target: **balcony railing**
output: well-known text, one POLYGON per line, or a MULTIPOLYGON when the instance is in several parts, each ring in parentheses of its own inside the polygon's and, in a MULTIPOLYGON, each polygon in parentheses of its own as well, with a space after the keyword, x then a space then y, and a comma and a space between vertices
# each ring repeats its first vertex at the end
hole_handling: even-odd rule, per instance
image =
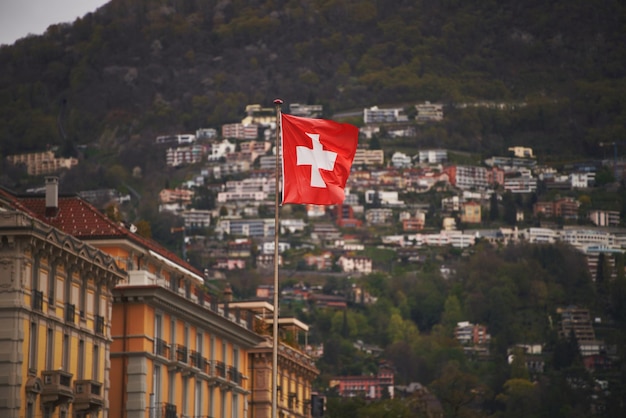
POLYGON ((65 320, 66 322, 74 324, 75 322, 75 314, 76 309, 74 304, 66 303, 65 306, 65 320))
POLYGON ((217 377, 226 378, 226 368, 224 363, 220 361, 214 361, 215 365, 215 374, 217 377))
POLYGON ((38 311, 42 311, 43 309, 43 292, 36 290, 34 290, 32 294, 32 309, 38 311))
POLYGON ((95 315, 95 321, 94 326, 96 334, 103 335, 104 335, 104 317, 99 315, 95 315))
POLYGON ((46 404, 51 403, 56 405, 65 402, 71 402, 74 398, 74 392, 71 386, 72 374, 62 370, 47 370, 42 372, 42 380, 43 386, 41 395, 42 403, 46 404))
POLYGON ((237 368, 233 366, 229 366, 228 370, 229 378, 230 380, 238 386, 241 386, 243 379, 243 375, 237 368))
POLYGON ((176 361, 184 363, 188 363, 188 351, 187 347, 182 345, 178 344, 176 350, 176 361))
POLYGON ((192 366, 193 366, 204 371, 205 367, 205 363, 206 359, 198 352, 196 351, 191 351, 190 357, 192 366))
POLYGON ((102 384, 103 383, 91 380, 80 380, 75 382, 75 390, 74 409, 80 411, 94 411, 100 409, 104 404, 104 399, 102 395, 102 384))
POLYGON ((164 357, 169 358, 169 347, 168 343, 164 340, 159 338, 155 338, 154 343, 154 353, 157 355, 164 357))

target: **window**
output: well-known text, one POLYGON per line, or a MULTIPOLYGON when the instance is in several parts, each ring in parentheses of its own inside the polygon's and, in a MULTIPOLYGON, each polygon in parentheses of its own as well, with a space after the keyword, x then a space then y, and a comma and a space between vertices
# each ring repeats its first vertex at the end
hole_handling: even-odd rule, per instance
POLYGON ((237 418, 239 417, 238 410, 238 396, 236 393, 232 393, 232 412, 231 414, 232 418, 237 418))
POLYGON ((193 412, 194 416, 202 416, 202 404, 203 406, 202 397, 202 380, 196 379, 195 382, 195 405, 194 410, 193 412))
POLYGON ((189 380, 191 380, 187 377, 183 377, 183 401, 182 410, 183 416, 184 416, 188 415, 189 411, 188 412, 189 398, 189 380))
POLYGON ((29 357, 29 369, 33 370, 37 370, 37 362, 38 346, 37 342, 38 336, 38 327, 36 322, 31 322, 30 326, 29 357))
POLYGON ((62 369, 65 371, 69 371, 69 365, 70 345, 69 336, 68 334, 64 334, 63 338, 62 353, 62 369))
POLYGON ((52 269, 48 277, 48 299, 49 307, 53 307, 55 303, 55 291, 56 269, 57 265, 58 264, 54 263, 52 265, 52 269))
POLYGON ((88 278, 83 276, 82 283, 83 281, 82 286, 80 290, 78 303, 79 305, 79 315, 81 320, 85 320, 86 316, 86 303, 88 284, 88 278))
POLYGON ((160 405, 162 396, 161 391, 161 365, 155 365, 154 368, 153 381, 154 405, 160 405))
POLYGON ((54 370, 54 332, 52 328, 47 329, 46 352, 46 370, 54 370))
POLYGON ((96 382, 99 378, 99 365, 100 361, 99 356, 99 346, 96 344, 94 344, 93 349, 93 357, 92 362, 93 360, 92 380, 96 380, 96 382))
POLYGON ((80 380, 84 379, 84 365, 85 349, 85 345, 84 340, 80 339, 79 342, 78 349, 78 353, 77 378, 80 380))

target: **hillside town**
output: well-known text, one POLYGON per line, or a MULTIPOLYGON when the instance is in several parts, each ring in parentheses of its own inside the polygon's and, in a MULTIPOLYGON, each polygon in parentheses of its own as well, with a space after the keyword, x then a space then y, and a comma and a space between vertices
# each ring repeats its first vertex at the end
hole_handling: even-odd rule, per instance
MULTIPOLYGON (((259 285, 252 300, 239 300, 227 283, 221 295, 211 295, 205 284, 211 280, 227 281, 231 272, 254 270, 269 273, 275 264, 275 109, 249 104, 242 122, 222 125, 221 131, 206 129, 154 138, 169 169, 191 168, 193 173, 186 182, 159 191, 158 210, 180 218, 183 244, 179 255, 138 234, 136 226, 113 221, 102 213, 103 208, 123 205, 135 198, 115 190, 85 190, 72 197, 58 195, 58 169, 70 169, 80 162, 56 159, 52 152, 7 157, 14 164, 25 164, 28 174, 47 176, 44 188, 20 195, 0 188, 1 235, 4 254, 3 303, 14 307, 6 317, 21 334, 2 337, 18 358, 0 365, 3 374, 13 376, 6 389, 7 407, 31 418, 38 407, 47 415, 57 411, 83 416, 166 417, 270 417, 270 368, 273 284, 259 285), (211 208, 197 208, 198 190, 209 190, 214 199, 211 208)), ((453 162, 454 149, 416 149, 414 154, 362 146, 357 149, 343 204, 330 206, 306 205, 302 211, 281 211, 277 264, 282 268, 359 277, 389 269, 366 255, 367 245, 394 250, 402 263, 422 263, 424 248, 449 247, 464 252, 483 240, 503 246, 514 242, 570 244, 585 256, 591 277, 597 277, 600 260, 626 249, 626 234, 617 208, 584 208, 583 194, 595 187, 597 173, 606 169, 621 179, 624 165, 616 160, 580 162, 562 169, 541 165, 530 147, 511 147, 506 155, 494 155, 477 165, 453 162), (494 226, 499 211, 511 217, 508 223, 494 226), (534 203, 528 199, 541 188, 543 192, 534 203), (436 204, 423 196, 438 196, 436 204)), ((314 361, 324 355, 324 346, 307 343, 308 325, 295 318, 280 317, 279 406, 283 417, 321 417, 324 399, 313 390, 312 383, 319 373, 314 361)), ((335 376, 330 383, 340 396, 380 399, 390 396, 419 396, 429 416, 443 416, 440 402, 417 382, 402 387, 394 382, 394 365, 381 362, 377 375, 335 376)), ((410 136, 412 123, 437 123, 445 118, 443 104, 418 103, 411 121, 403 108, 364 108, 360 135, 366 145, 383 132, 391 138, 410 136)), ((565 338, 574 332, 589 370, 607 360, 607 346, 595 337, 592 319, 586 307, 564 306, 558 333, 565 338)), ((280 289, 280 302, 295 300, 330 309, 345 309, 348 303, 375 304, 377 298, 357 285, 347 294, 329 295, 302 283, 280 289)), ((490 331, 483 325, 460 321, 453 332, 468 357, 489 358, 490 331)), ((541 344, 530 342, 510 348, 510 361, 522 349, 528 370, 537 375, 543 371, 541 344)), ((291 104, 289 114, 316 118, 323 114, 323 106, 291 104)), ((375 356, 382 348, 357 340, 354 347, 375 356)), ((452 273, 444 262, 439 267, 443 278, 452 273)), ((475 106, 499 106, 490 102, 475 106)))

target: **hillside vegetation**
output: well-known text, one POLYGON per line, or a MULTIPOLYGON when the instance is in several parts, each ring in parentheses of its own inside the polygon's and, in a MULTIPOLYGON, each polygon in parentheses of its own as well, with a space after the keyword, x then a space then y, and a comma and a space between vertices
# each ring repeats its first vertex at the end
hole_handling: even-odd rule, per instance
POLYGON ((411 104, 427 100, 449 104, 485 100, 527 104, 516 112, 479 109, 462 111, 450 109, 450 122, 439 130, 421 131, 415 141, 482 152, 501 151, 511 142, 543 148, 546 153, 564 153, 575 156, 602 155, 598 143, 620 141, 626 136, 625 121, 626 6, 620 1, 589 2, 584 0, 544 2, 536 1, 437 1, 315 0, 295 1, 115 0, 69 25, 54 25, 42 36, 30 36, 0 50, 0 154, 6 155, 58 146, 61 154, 77 154, 77 145, 98 144, 125 166, 143 161, 143 153, 156 134, 194 130, 240 120, 246 104, 260 103, 268 107, 277 96, 289 103, 324 103, 327 117, 341 110, 400 103, 411 104))

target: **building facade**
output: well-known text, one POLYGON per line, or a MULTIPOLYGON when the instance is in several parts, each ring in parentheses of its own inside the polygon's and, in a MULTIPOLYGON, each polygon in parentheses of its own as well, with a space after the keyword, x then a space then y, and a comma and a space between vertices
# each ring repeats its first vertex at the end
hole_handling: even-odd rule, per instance
MULTIPOLYGON (((3 330, 0 334, 0 374, 3 378, 0 384, 0 410, 6 418, 63 417, 108 417, 110 411, 109 396, 112 385, 109 358, 111 342, 111 326, 112 288, 126 276, 111 256, 34 218, 23 211, 9 209, 11 205, 0 201, 0 318, 3 330)), ((0 200, 7 197, 0 192, 0 200)))

